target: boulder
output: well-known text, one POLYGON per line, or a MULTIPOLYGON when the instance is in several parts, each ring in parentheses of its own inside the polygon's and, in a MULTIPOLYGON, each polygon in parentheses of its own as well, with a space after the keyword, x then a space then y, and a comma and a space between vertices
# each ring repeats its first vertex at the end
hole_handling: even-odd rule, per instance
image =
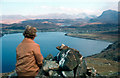
POLYGON ((82 62, 81 61, 82 55, 78 52, 80 51, 75 50, 77 49, 69 48, 69 47, 64 45, 63 43, 61 46, 55 47, 59 50, 61 51, 57 54, 57 60, 61 69, 65 70, 69 71, 67 70, 72 70, 78 65, 82 62))
POLYGON ((43 70, 47 72, 50 70, 58 70, 59 68, 58 62, 57 64, 56 61, 45 60, 43 66, 43 70))

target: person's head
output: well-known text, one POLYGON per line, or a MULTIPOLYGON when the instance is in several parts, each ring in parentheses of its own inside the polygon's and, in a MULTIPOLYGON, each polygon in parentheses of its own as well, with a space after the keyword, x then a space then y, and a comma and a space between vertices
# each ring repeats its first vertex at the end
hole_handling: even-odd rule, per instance
POLYGON ((23 33, 24 37, 27 38, 34 39, 36 36, 37 29, 34 27, 27 25, 25 31, 23 33))

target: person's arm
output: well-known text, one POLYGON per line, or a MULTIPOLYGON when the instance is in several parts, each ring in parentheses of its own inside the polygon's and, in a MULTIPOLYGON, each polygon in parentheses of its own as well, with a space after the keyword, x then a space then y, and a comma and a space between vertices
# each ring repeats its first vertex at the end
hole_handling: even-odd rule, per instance
POLYGON ((39 67, 41 67, 43 63, 43 57, 40 50, 40 46, 38 44, 35 48, 34 53, 35 58, 37 63, 39 67))

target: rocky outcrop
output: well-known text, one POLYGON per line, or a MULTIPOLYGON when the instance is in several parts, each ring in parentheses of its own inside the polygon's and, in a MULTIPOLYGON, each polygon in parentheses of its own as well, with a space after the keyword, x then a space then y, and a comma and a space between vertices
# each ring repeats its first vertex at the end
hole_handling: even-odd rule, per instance
POLYGON ((49 55, 45 58, 43 66, 41 70, 38 75, 38 76, 49 77, 64 77, 62 78, 71 77, 75 77, 73 78, 77 77, 84 76, 84 77, 89 76, 96 76, 96 70, 92 67, 87 67, 87 65, 86 61, 81 58, 83 57, 78 50, 74 49, 64 45, 63 43, 61 46, 56 47, 60 52, 56 55, 58 56, 53 57, 51 54, 49 55))

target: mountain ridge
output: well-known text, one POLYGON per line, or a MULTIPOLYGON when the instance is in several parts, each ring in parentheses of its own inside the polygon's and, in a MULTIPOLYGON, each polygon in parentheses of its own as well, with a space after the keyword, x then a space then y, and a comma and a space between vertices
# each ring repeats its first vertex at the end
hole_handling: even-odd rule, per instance
POLYGON ((59 13, 53 13, 55 14, 51 14, 37 15, 29 15, 25 16, 21 15, 4 15, 0 16, 1 19, 2 17, 2 20, 0 20, 0 23, 7 24, 20 23, 22 21, 29 20, 42 19, 80 19, 78 18, 84 19, 88 19, 96 17, 95 15, 88 15, 84 13, 76 14, 66 14, 62 13, 58 14, 59 13))
POLYGON ((105 10, 107 11, 103 11, 103 13, 99 16, 96 18, 90 19, 89 23, 90 22, 97 22, 106 23, 117 24, 118 22, 118 13, 120 12, 113 10, 105 10))

